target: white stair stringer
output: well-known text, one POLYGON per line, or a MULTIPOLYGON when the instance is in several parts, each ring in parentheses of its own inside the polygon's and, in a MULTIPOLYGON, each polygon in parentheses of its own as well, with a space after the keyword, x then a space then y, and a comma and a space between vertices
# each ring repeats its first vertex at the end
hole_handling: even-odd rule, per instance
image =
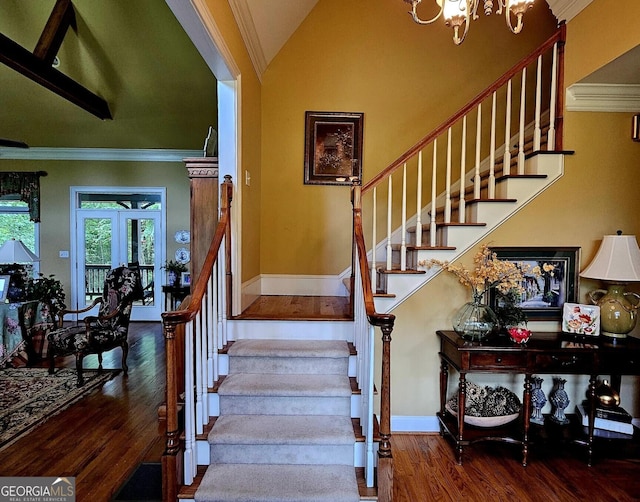
MULTIPOLYGON (((526 160, 525 173, 530 174, 546 175, 546 177, 534 178, 526 178, 508 177, 496 185, 496 198, 516 199, 515 202, 498 203, 494 202, 479 202, 472 205, 467 211, 475 218, 471 221, 484 223, 484 226, 454 226, 441 228, 446 233, 444 242, 449 246, 455 247, 455 250, 416 250, 417 255, 414 260, 416 263, 423 260, 433 259, 453 261, 477 244, 490 232, 511 217, 561 177, 564 171, 564 154, 543 152, 526 160)), ((437 269, 427 269, 425 274, 388 274, 386 278, 387 282, 387 292, 393 294, 393 297, 374 297, 376 311, 382 313, 390 312, 441 271, 437 269)), ((426 270, 423 266, 419 270, 426 270)))

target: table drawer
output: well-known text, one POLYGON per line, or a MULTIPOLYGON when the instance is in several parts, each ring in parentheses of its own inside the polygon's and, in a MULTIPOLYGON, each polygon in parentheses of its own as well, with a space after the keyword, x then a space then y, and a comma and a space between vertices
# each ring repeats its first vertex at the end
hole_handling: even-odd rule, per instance
POLYGON ((526 353, 486 352, 484 353, 470 354, 469 365, 469 369, 472 370, 486 371, 491 370, 497 371, 501 370, 526 368, 526 353))
POLYGON ((589 374, 593 371, 595 366, 594 362, 594 358, 592 354, 539 354, 535 356, 535 361, 533 366, 538 373, 552 372, 569 373, 580 373, 589 374))
POLYGON ((623 358, 616 354, 599 354, 599 373, 604 374, 638 375, 640 375, 640 354, 633 352, 631 353, 627 352, 623 358))

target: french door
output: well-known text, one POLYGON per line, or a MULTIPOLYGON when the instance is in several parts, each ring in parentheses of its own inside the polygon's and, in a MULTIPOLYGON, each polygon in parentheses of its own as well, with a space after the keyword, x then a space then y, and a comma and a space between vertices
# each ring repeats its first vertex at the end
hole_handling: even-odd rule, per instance
POLYGON ((137 209, 91 208, 91 206, 102 205, 93 203, 75 209, 75 273, 73 297, 76 308, 81 309, 91 304, 96 297, 102 296, 105 276, 110 269, 125 264, 138 264, 144 289, 144 297, 134 303, 131 316, 131 320, 159 320, 162 311, 160 269, 164 253, 162 225, 162 211, 158 209, 137 209))

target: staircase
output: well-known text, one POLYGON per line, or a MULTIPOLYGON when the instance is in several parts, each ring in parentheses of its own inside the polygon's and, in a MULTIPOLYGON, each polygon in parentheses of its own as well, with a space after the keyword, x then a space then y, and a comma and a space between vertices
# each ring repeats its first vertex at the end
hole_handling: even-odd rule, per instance
POLYGON ((229 206, 232 192, 230 179, 223 184, 219 224, 201 273, 183 311, 163 313, 167 360, 166 451, 163 459, 164 499, 177 500, 179 484, 191 490, 179 498, 200 501, 361 501, 354 468, 364 467, 365 487, 373 487, 375 467, 378 501, 393 500, 393 464, 390 441, 390 343, 395 318, 391 311, 439 272, 419 265, 424 259, 455 260, 563 175, 562 129, 561 57, 564 28, 472 101, 363 186, 353 184, 354 262, 345 277, 353 288, 353 322, 262 322, 230 320, 227 302, 231 289, 229 206), (430 180, 423 184, 423 156, 433 159, 430 180), (372 215, 368 251, 361 214, 372 215), (374 397, 379 426, 374 444, 374 397), (380 370, 377 397, 374 391, 374 373, 380 370), (549 110, 548 128, 544 126, 542 108, 549 110), (470 169, 465 159, 475 151, 475 162, 470 169), (378 332, 382 333, 382 347, 373 347, 378 332), (510 120, 516 115, 518 127, 514 135, 510 120), (512 107, 512 82, 518 105, 512 107), (541 95, 549 99, 547 106, 541 105, 541 95), (531 85, 527 73, 537 75, 531 85))
POLYGON ((218 386, 213 413, 218 415, 208 437, 210 464, 195 494, 197 502, 235 502, 244 501, 267 502, 285 501, 334 502, 356 502, 360 500, 354 466, 354 455, 357 443, 351 416, 352 389, 348 374, 350 351, 347 341, 299 340, 238 340, 228 349, 229 373, 218 386))

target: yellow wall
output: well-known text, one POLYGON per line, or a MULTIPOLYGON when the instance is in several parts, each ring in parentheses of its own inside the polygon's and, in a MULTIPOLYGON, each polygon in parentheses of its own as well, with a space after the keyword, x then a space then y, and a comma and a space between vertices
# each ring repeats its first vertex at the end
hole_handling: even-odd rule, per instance
POLYGON ((67 300, 71 299, 71 271, 69 259, 59 258, 59 250, 70 250, 70 186, 108 186, 167 187, 167 221, 166 234, 167 258, 171 258, 179 245, 175 243, 173 236, 177 230, 189 228, 189 181, 184 163, 68 161, 32 161, 0 160, 0 171, 45 171, 49 174, 41 179, 40 271, 46 275, 53 274, 63 282, 67 300))
POLYGON ((538 2, 527 16, 523 33, 517 36, 508 32, 502 16, 491 16, 472 23, 467 40, 458 48, 451 40, 451 31, 440 22, 426 27, 415 24, 407 13, 407 5, 400 2, 362 2, 354 0, 321 0, 270 64, 263 78, 262 109, 262 236, 261 249, 261 274, 338 274, 349 266, 351 234, 349 192, 347 187, 303 185, 305 110, 364 112, 363 180, 370 179, 519 60, 548 38, 555 27, 555 21, 545 2, 538 2))
MULTIPOLYGON (((238 105, 240 133, 239 143, 241 147, 238 159, 243 170, 249 170, 251 177, 251 183, 248 187, 244 182, 244 171, 240 180, 233 180, 236 190, 241 191, 242 223, 242 282, 246 281, 260 274, 260 248, 262 244, 260 234, 261 206, 261 98, 261 86, 254 69, 227 0, 205 0, 206 5, 229 50, 230 56, 240 73, 238 77, 238 105)), ((238 204, 237 198, 232 204, 238 204)))
MULTIPOLYGON (((584 269, 593 257, 603 236, 621 229, 627 234, 640 235, 638 184, 638 164, 640 160, 640 144, 630 140, 631 113, 565 112, 564 147, 576 153, 565 158, 565 175, 550 188, 503 225, 486 237, 486 242, 494 246, 579 246, 582 254, 580 269, 584 269)), ((435 331, 439 329, 449 329, 453 313, 468 299, 468 292, 448 275, 442 274, 395 310, 397 316, 392 345, 392 415, 433 416, 439 407, 438 398, 439 344, 435 331)), ((566 51, 566 85, 573 83, 640 43, 637 21, 640 17, 640 3, 632 0, 625 1, 625 8, 634 11, 622 18, 610 10, 611 2, 595 0, 584 12, 568 23, 566 51), (595 32, 606 33, 607 44, 603 44, 601 37, 592 36, 595 32)), ((638 378, 623 378, 622 402, 636 417, 640 412, 640 401, 637 396, 638 378)), ((570 378, 567 386, 573 403, 583 398, 588 382, 586 378, 570 378)), ((587 292, 603 286, 596 281, 580 280, 580 301, 588 303, 587 292)), ((551 330, 558 329, 556 323, 529 323, 532 329, 551 330)), ((475 375, 472 381, 493 384, 493 379, 475 375)), ((547 392, 552 384, 551 375, 547 375, 542 387, 547 392)), ((474 250, 460 260, 469 264, 474 250)), ((513 381, 512 387, 516 388, 520 381, 513 381)), ((634 335, 639 336, 640 330, 637 326, 634 335)))

